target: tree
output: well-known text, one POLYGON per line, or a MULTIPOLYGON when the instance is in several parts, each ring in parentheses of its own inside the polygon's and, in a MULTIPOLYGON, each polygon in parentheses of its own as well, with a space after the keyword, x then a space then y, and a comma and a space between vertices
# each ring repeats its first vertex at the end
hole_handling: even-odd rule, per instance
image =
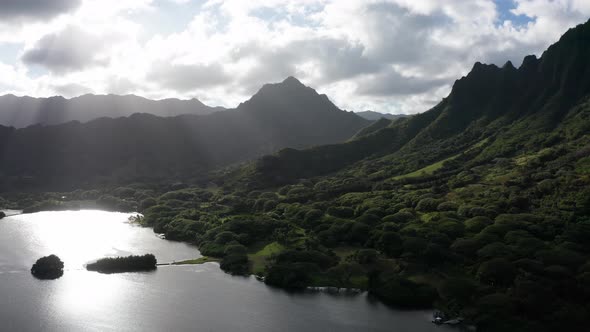
POLYGON ((417 211, 426 212, 436 211, 438 206, 441 202, 438 200, 431 198, 425 198, 421 200, 417 203, 416 209, 417 211))
POLYGON ((439 285, 438 290, 440 297, 444 300, 448 302, 454 302, 458 304, 462 307, 470 303, 477 290, 477 284, 473 281, 469 279, 461 278, 450 278, 445 280, 439 285))
POLYGON ((141 201, 139 206, 140 210, 140 211, 144 211, 151 207, 155 206, 157 205, 157 201, 154 198, 150 197, 141 201))
POLYGON ((513 253, 512 249, 508 246, 503 243, 499 242, 495 242, 490 244, 485 245, 484 247, 477 251, 477 255, 481 258, 488 259, 493 258, 506 257, 510 257, 513 253))
POLYGON ((267 285, 291 289, 301 289, 307 286, 311 279, 308 273, 309 269, 307 268, 308 264, 293 264, 289 265, 283 264, 276 264, 271 266, 264 281, 267 285))
POLYGON ((481 264, 478 270, 477 275, 480 281, 488 283, 492 285, 506 286, 510 285, 513 281, 515 276, 516 271, 512 263, 507 260, 503 258, 495 258, 485 262, 481 264))
POLYGON ((370 249, 362 249, 358 251, 355 255, 357 262, 361 264, 371 264, 376 262, 378 257, 378 253, 376 250, 370 249))
POLYGON ((362 275, 364 272, 361 266, 357 263, 343 263, 329 269, 328 273, 332 278, 337 279, 339 283, 343 286, 347 286, 349 283, 352 276, 358 275, 362 275))
POLYGON ((392 257, 396 257, 400 255, 403 249, 401 237, 397 233, 393 232, 384 232, 381 236, 376 245, 379 250, 380 250, 388 256, 392 257))
POLYGON ((231 253, 230 249, 230 253, 224 257, 220 263, 220 268, 226 272, 235 275, 242 275, 247 274, 249 269, 248 262, 248 258, 246 254, 242 252, 238 252, 234 250, 235 253, 231 253))
POLYGON ((31 269, 31 273, 38 279, 56 279, 62 276, 63 274, 64 263, 57 256, 52 254, 38 259, 31 269))

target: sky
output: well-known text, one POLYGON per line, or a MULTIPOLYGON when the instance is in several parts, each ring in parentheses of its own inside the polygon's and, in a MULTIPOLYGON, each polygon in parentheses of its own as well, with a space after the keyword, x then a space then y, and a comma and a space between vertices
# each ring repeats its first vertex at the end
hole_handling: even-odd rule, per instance
POLYGON ((355 111, 372 110, 387 113, 414 113, 426 111, 449 93, 455 80, 467 74, 475 62, 491 63, 501 66, 510 59, 517 68, 526 54, 539 55, 568 29, 590 19, 590 0, 198 0, 0 0, 0 93, 41 97, 60 95, 70 98, 88 93, 103 94, 135 94, 152 99, 175 98, 187 99, 196 98, 211 106, 235 107, 257 91, 265 83, 279 82, 291 75, 329 97, 340 108, 355 111))

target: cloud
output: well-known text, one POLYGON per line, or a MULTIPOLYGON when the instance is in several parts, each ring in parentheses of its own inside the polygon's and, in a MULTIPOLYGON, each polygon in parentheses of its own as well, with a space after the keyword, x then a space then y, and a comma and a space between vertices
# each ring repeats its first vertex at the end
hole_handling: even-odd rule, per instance
POLYGON ((153 81, 162 88, 173 89, 180 91, 191 91, 200 88, 208 88, 230 82, 230 76, 225 73, 223 67, 218 64, 207 65, 201 64, 178 64, 178 65, 162 63, 157 63, 148 75, 148 79, 153 81))
POLYGON ((91 89, 80 84, 74 83, 66 83, 68 84, 60 85, 56 85, 52 88, 61 95, 65 97, 73 97, 85 94, 93 93, 94 91, 91 89))
POLYGON ((361 95, 370 96, 393 96, 416 95, 432 91, 432 90, 448 84, 448 80, 424 77, 407 77, 402 75, 393 69, 382 72, 376 75, 373 75, 364 79, 360 80, 356 92, 361 95))
POLYGON ((74 10, 81 4, 81 0, 2 0, 0 3, 0 20, 7 21, 45 20, 70 11, 74 10))
MULTIPOLYGON (((198 97, 203 100, 229 107, 235 106, 267 82, 278 82, 289 76, 295 76, 330 97, 339 107, 351 110, 372 110, 403 113, 423 112, 449 93, 453 81, 467 73, 476 61, 502 65, 510 59, 517 66, 526 54, 538 55, 570 27, 585 21, 590 14, 590 2, 586 0, 514 0, 513 5, 486 0, 210 0, 80 0, 80 6, 59 11, 68 13, 52 20, 26 24, 20 29, 13 23, 0 23, 0 43, 8 41, 22 46, 21 56, 5 70, 14 80, 0 78, 1 91, 21 91, 32 95, 78 93, 87 89, 100 93, 132 93, 155 98, 175 97, 186 98, 198 97), (181 10, 183 19, 174 23, 173 29, 165 29, 153 17, 154 9, 171 11, 166 14, 173 18, 181 10), (48 71, 41 74, 32 66, 41 66, 48 71)), ((39 6, 56 6, 66 0, 38 1, 39 6)), ((32 0, 10 0, 0 5, 1 14, 3 5, 32 3, 32 0)))
POLYGON ((92 66, 101 65, 107 65, 108 61, 99 55, 107 40, 87 32, 75 26, 71 26, 54 34, 46 35, 37 42, 33 48, 26 51, 22 57, 23 62, 30 65, 40 65, 55 73, 60 73, 79 70, 92 66))

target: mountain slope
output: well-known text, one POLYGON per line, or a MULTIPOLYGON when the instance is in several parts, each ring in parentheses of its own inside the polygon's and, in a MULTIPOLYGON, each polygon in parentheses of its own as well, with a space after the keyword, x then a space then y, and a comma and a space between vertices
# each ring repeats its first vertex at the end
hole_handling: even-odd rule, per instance
POLYGON ((32 184, 79 186, 97 181, 116 182, 142 181, 148 179, 180 179, 203 176, 204 172, 213 168, 243 161, 287 147, 302 148, 320 144, 336 143, 347 139, 370 122, 351 113, 340 110, 330 102, 326 96, 321 96, 292 77, 282 83, 265 86, 248 101, 234 109, 203 116, 184 115, 176 117, 162 118, 146 114, 136 114, 126 118, 104 118, 85 123, 74 122, 53 126, 33 126, 21 129, 0 128, 0 135, 6 136, 0 143, 0 173, 13 182, 25 179, 32 184))
POLYGON ((397 121, 378 131, 370 131, 369 135, 357 135, 354 140, 340 145, 319 147, 303 151, 285 150, 261 160, 259 164, 260 181, 264 183, 325 174, 366 158, 394 154, 382 162, 378 161, 372 168, 379 169, 382 165, 394 162, 402 155, 407 164, 390 168, 393 174, 411 169, 418 169, 466 149, 475 142, 488 138, 492 142, 501 137, 490 149, 503 149, 505 154, 517 152, 507 150, 531 140, 534 136, 523 137, 522 130, 516 122, 539 134, 552 131, 590 92, 590 23, 570 30, 538 59, 533 56, 527 56, 518 70, 509 62, 502 67, 476 63, 470 73, 456 82, 449 96, 431 110, 413 117, 397 121), (408 154, 413 156, 409 162, 408 154))
POLYGON ((146 113, 158 116, 176 116, 185 114, 204 115, 225 109, 217 107, 213 108, 205 105, 196 99, 189 100, 167 99, 155 101, 132 95, 119 96, 115 95, 92 95, 88 94, 76 98, 68 99, 61 97, 40 98, 22 97, 11 95, 0 96, 0 125, 21 128, 36 124, 49 125, 61 124, 72 121, 86 122, 103 117, 111 117, 115 118, 129 116, 135 113, 146 113))
MULTIPOLYGON (((431 110, 410 118, 366 128, 348 142, 301 150, 285 149, 274 155, 262 157, 255 165, 219 174, 215 180, 224 188, 214 199, 226 220, 257 220, 266 216, 278 223, 268 246, 284 246, 265 261, 266 283, 283 287, 328 286, 364 288, 382 300, 400 307, 436 306, 448 318, 463 317, 479 331, 532 331, 581 330, 590 314, 590 108, 590 21, 569 31, 539 58, 528 56, 518 70, 508 63, 502 67, 477 63, 469 74, 456 82, 449 96, 431 110)), ((230 225, 213 228, 220 231, 235 231, 236 240, 256 233, 230 225)), ((147 212, 149 220, 163 229, 170 225, 156 212, 160 205, 147 212)), ((216 233, 210 230, 197 236, 206 250, 212 248, 216 233)), ((168 211, 171 216, 182 215, 183 211, 168 211)))

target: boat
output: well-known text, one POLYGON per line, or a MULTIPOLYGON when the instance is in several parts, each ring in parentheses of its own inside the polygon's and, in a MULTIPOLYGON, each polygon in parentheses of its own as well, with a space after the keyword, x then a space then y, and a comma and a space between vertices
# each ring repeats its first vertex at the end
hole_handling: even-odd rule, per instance
POLYGON ((433 323, 439 325, 443 324, 445 321, 445 317, 443 313, 439 311, 435 311, 433 314, 432 324, 433 323))

